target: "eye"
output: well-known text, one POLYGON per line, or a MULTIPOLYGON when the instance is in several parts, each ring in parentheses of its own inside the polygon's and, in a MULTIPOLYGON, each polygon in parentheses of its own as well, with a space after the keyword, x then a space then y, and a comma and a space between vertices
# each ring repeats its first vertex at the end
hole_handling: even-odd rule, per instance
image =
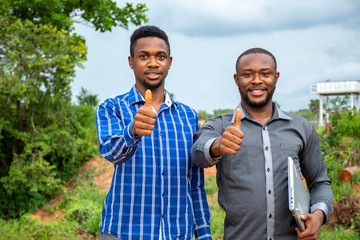
POLYGON ((166 58, 164 55, 160 55, 159 54, 158 59, 163 60, 166 58))
POLYGON ((250 73, 243 73, 243 75, 242 73, 243 77, 247 77, 245 78, 250 77, 253 75, 250 73))
POLYGON ((271 76, 271 72, 262 72, 262 76, 267 77, 271 76))
POLYGON ((143 60, 147 58, 148 57, 144 54, 143 54, 139 56, 141 60, 142 59, 143 60))

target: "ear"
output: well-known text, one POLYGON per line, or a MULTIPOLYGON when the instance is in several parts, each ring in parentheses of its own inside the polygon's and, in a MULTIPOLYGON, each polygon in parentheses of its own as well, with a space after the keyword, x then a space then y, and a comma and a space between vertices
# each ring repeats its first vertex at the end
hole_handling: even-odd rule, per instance
POLYGON ((275 77, 275 84, 276 84, 280 76, 280 73, 278 72, 276 72, 275 77))
POLYGON ((169 70, 171 68, 172 60, 174 58, 170 57, 169 58, 169 70))
POLYGON ((238 76, 236 72, 234 75, 234 80, 236 85, 238 86, 238 79, 239 81, 238 76))
POLYGON ((130 55, 128 58, 129 65, 131 69, 134 69, 133 63, 133 59, 130 55))

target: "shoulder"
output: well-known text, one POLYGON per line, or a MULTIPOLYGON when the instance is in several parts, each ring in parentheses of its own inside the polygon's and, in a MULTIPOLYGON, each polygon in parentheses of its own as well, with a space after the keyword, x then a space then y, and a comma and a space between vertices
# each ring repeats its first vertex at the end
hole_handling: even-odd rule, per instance
POLYGON ((230 123, 232 121, 233 115, 234 113, 232 112, 227 114, 221 115, 220 115, 214 118, 209 120, 210 122, 225 123, 230 123))
POLYGON ((99 106, 99 108, 101 107, 106 108, 111 107, 111 108, 115 106, 119 108, 122 103, 128 103, 129 93, 125 93, 123 94, 122 94, 112 98, 108 98, 102 102, 99 106))
POLYGON ((174 100, 174 105, 175 103, 179 111, 183 111, 188 115, 190 116, 188 117, 193 117, 197 118, 197 114, 196 110, 189 106, 185 104, 174 100))
POLYGON ((229 126, 231 123, 233 116, 233 112, 226 114, 217 116, 217 117, 207 120, 202 127, 202 128, 215 129, 219 131, 220 132, 225 130, 227 126, 229 126))
POLYGON ((315 131, 315 130, 311 122, 305 118, 301 116, 291 113, 282 111, 282 113, 289 117, 290 118, 289 120, 292 125, 296 128, 300 130, 301 129, 302 129, 308 133, 315 131))

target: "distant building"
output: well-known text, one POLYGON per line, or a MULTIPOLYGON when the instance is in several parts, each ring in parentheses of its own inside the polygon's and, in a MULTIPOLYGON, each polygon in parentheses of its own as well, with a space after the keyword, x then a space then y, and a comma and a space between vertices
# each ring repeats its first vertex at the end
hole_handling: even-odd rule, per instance
POLYGON ((333 81, 327 80, 329 81, 321 81, 316 84, 311 86, 311 90, 309 91, 313 94, 316 94, 320 96, 319 111, 319 124, 322 125, 324 124, 323 115, 324 114, 323 103, 324 99, 329 96, 333 96, 350 95, 350 100, 351 108, 355 107, 359 111, 359 106, 360 84, 360 80, 337 81, 333 81))

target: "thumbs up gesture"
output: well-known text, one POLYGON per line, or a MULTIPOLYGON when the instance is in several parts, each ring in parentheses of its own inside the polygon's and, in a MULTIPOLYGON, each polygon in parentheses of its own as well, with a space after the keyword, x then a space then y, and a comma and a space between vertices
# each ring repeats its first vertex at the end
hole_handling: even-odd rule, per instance
POLYGON ((225 131, 223 132, 222 136, 217 138, 212 145, 210 149, 210 153, 212 157, 218 157, 224 154, 226 154, 235 155, 236 153, 240 148, 244 134, 241 130, 240 124, 241 118, 241 110, 238 108, 236 111, 234 120, 233 125, 227 127, 225 131))
POLYGON ((155 123, 156 113, 153 111, 152 106, 152 94, 150 90, 148 89, 145 93, 145 104, 141 107, 139 109, 135 116, 134 121, 132 127, 132 131, 135 136, 139 136, 141 137, 145 135, 151 135, 152 131, 155 127, 155 123))

